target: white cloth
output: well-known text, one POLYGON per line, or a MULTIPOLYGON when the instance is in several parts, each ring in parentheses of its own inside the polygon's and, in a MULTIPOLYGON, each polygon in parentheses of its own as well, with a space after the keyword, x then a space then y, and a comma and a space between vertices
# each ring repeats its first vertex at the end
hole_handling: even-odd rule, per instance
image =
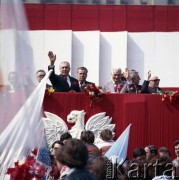
POLYGON ((110 146, 112 146, 114 142, 113 140, 107 141, 102 140, 101 138, 98 138, 96 139, 94 144, 100 149, 103 147, 110 146))
POLYGON ((153 180, 165 180, 172 179, 172 177, 171 176, 161 175, 162 176, 157 176, 152 179, 153 180))

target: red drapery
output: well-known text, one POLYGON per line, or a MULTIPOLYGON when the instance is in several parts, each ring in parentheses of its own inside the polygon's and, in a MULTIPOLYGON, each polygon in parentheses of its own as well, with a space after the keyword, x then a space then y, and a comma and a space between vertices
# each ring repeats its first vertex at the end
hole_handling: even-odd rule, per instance
POLYGON ((149 5, 145 6, 139 5, 90 5, 68 4, 25 4, 29 26, 31 30, 64 30, 83 31, 98 30, 106 32, 122 31, 135 32, 150 32, 154 31, 159 32, 164 32, 179 31, 179 6, 155 6, 149 5))
MULTIPOLYGON (((85 110, 86 114, 86 122, 89 117, 97 113, 106 112, 106 115, 112 117, 113 121, 111 122, 116 124, 115 132, 117 138, 130 123, 132 123, 131 132, 129 142, 129 149, 128 154, 130 158, 132 153, 132 152, 135 147, 139 146, 143 146, 151 144, 155 144, 158 148, 161 146, 166 146, 170 148, 173 158, 174 156, 174 149, 173 142, 177 139, 179 139, 179 132, 178 128, 179 122, 179 102, 172 104, 168 104, 161 101, 162 97, 159 95, 150 95, 144 94, 140 95, 132 94, 105 94, 102 101, 97 103, 92 103, 92 106, 90 106, 90 101, 88 96, 82 93, 53 93, 53 94, 45 96, 44 103, 44 111, 47 111, 56 114, 66 121, 67 115, 73 110, 85 110)), ((69 126, 69 129, 73 125, 69 124, 66 122, 69 126)))

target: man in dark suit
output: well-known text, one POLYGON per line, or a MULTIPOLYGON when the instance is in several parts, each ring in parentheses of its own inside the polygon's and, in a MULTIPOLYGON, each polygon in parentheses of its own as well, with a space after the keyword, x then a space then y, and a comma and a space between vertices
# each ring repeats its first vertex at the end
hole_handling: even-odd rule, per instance
POLYGON ((81 91, 83 91, 84 87, 91 84, 95 84, 94 83, 87 81, 86 80, 88 71, 87 68, 83 67, 79 67, 77 70, 77 76, 81 91))
POLYGON ((149 71, 147 76, 147 80, 144 80, 142 87, 141 93, 148 93, 153 94, 160 93, 162 91, 160 87, 159 88, 160 79, 156 76, 151 76, 151 72, 149 71))
POLYGON ((70 70, 70 66, 69 62, 65 61, 61 62, 59 67, 60 71, 60 75, 55 74, 55 65, 56 55, 54 55, 52 51, 49 51, 48 55, 50 60, 50 65, 48 66, 48 70, 53 70, 52 73, 49 78, 55 90, 55 92, 71 92, 69 91, 81 92, 79 85, 78 80, 74 78, 69 75, 70 70))

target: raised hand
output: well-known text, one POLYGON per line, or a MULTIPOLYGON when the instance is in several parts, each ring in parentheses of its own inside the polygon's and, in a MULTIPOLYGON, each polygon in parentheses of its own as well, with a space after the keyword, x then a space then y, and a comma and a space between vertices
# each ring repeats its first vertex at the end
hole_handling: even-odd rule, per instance
POLYGON ((55 63, 56 58, 56 54, 52 54, 54 53, 51 51, 49 51, 48 54, 50 61, 50 65, 54 65, 55 63))
POLYGON ((126 80, 130 81, 131 80, 129 74, 129 69, 127 68, 125 68, 125 70, 123 74, 126 80))
POLYGON ((151 76, 151 71, 152 70, 148 71, 147 76, 147 80, 149 80, 151 76))

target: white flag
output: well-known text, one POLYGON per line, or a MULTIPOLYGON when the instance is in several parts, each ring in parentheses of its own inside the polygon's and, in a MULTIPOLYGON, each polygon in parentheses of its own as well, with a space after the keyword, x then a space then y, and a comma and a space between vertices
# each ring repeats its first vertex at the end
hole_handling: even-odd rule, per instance
POLYGON ((115 157, 117 161, 118 164, 122 164, 125 160, 127 156, 128 143, 130 130, 131 124, 129 124, 129 125, 125 130, 119 137, 106 153, 105 156, 109 159, 113 159, 115 157))
POLYGON ((41 142, 44 135, 44 130, 43 125, 41 122, 42 110, 42 106, 47 80, 50 72, 46 75, 39 85, 35 88, 35 79, 36 75, 33 63, 33 56, 32 49, 28 34, 28 30, 23 5, 19 0, 1 0, 0 23, 0 179, 8 179, 7 175, 5 175, 7 168, 12 167, 15 161, 20 161, 28 156, 32 149, 41 147, 41 142))

